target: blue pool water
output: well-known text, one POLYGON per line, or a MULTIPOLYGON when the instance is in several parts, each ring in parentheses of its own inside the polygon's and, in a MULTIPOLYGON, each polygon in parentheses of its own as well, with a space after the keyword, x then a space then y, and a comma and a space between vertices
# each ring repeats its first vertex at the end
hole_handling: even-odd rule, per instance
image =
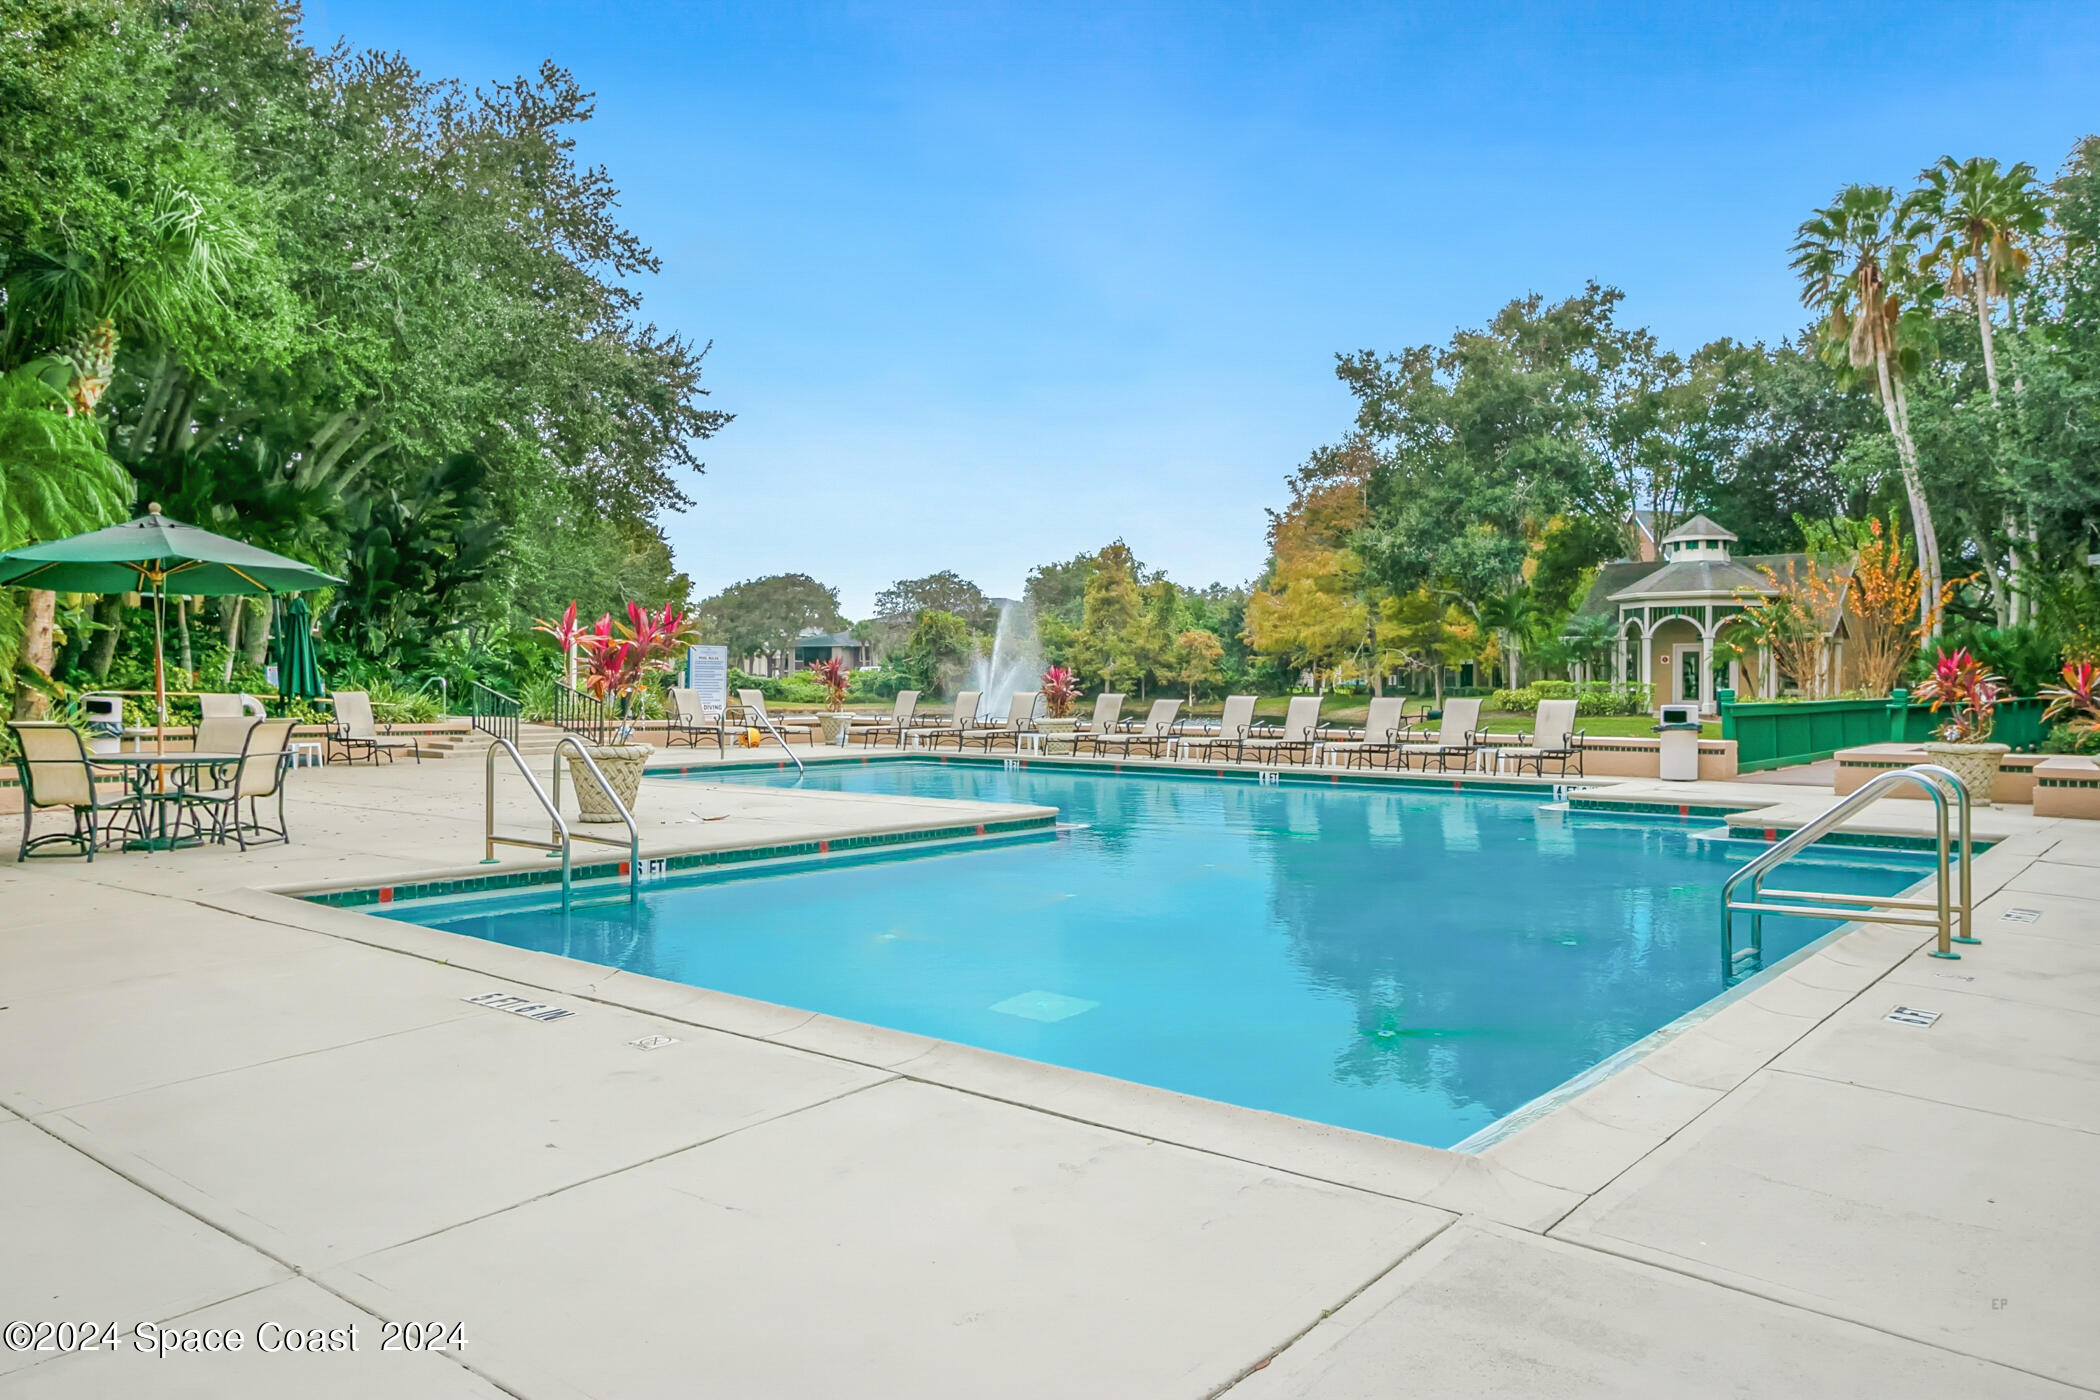
MULTIPOLYGON (((915 762, 812 770, 800 787, 1054 805, 1079 831, 987 849, 832 864, 805 873, 724 875, 646 888, 638 908, 621 898, 560 911, 545 894, 393 906, 391 917, 687 983, 1429 1145, 1450 1146, 1722 992, 1718 885, 1755 847, 1694 839, 1715 823, 1570 814, 1534 798, 1428 790, 1179 779, 915 762)), ((1890 892, 1921 878, 1924 860, 1907 852, 1843 848, 1811 856, 1820 887, 1890 892)), ((1766 959, 1776 961, 1831 927, 1805 920, 1767 920, 1766 959)), ((765 770, 704 779, 793 786, 796 777, 765 770)), ((696 783, 690 797, 704 814, 710 790, 696 783)))

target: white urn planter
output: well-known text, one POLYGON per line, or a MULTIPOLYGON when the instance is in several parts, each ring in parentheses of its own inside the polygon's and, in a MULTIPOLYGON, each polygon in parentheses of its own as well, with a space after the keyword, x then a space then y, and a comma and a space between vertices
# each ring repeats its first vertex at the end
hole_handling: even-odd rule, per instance
MULTIPOLYGON (((634 809, 646 761, 654 752, 653 745, 626 743, 593 747, 589 753, 620 804, 631 814, 634 809)), ((621 821, 619 808, 613 805, 588 768, 575 754, 566 755, 575 785, 580 818, 585 823, 608 823, 621 821)))
POLYGON ((1965 743, 1929 742, 1924 746, 1929 760, 1954 772, 1968 790, 1973 807, 1988 807, 1992 805, 1992 794, 2004 755, 2011 751, 2009 745, 1998 743, 1965 743))
POLYGON ((840 745, 843 741, 842 736, 849 733, 854 716, 850 714, 839 712, 824 712, 819 715, 822 740, 826 745, 840 745))

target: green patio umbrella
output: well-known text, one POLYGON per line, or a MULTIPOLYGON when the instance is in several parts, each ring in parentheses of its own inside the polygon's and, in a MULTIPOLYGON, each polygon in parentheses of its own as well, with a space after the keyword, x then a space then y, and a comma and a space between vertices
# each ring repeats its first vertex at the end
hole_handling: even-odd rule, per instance
POLYGON ((310 699, 319 697, 323 689, 312 634, 311 613, 304 597, 294 596, 282 607, 273 646, 278 672, 279 694, 286 699, 310 699))
POLYGON ((164 600, 171 590, 179 596, 261 595, 297 592, 342 582, 301 562, 163 516, 155 503, 144 517, 98 531, 0 553, 0 584, 65 592, 150 593, 154 598, 157 728, 165 724, 164 600))

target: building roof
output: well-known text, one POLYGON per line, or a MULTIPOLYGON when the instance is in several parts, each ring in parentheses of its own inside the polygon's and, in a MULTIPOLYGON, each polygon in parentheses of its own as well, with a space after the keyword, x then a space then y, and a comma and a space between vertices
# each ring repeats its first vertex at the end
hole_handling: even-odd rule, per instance
POLYGON ((1689 519, 1665 536, 1662 543, 1666 544, 1689 540, 1716 539, 1734 541, 1739 537, 1700 513, 1689 519))
POLYGON ((797 637, 795 644, 798 648, 830 647, 835 648, 855 647, 865 645, 849 631, 834 633, 822 633, 813 631, 804 632, 797 637))
POLYGON ((1616 613, 1615 595, 1646 576, 1666 567, 1662 560, 1646 561, 1614 561, 1602 565, 1589 591, 1576 611, 1610 616, 1616 613))
POLYGON ((1712 595, 1719 599, 1732 600, 1741 592, 1769 593, 1773 591, 1771 581, 1747 560, 1681 559, 1667 562, 1608 596, 1612 602, 1636 602, 1644 598, 1664 596, 1712 595))

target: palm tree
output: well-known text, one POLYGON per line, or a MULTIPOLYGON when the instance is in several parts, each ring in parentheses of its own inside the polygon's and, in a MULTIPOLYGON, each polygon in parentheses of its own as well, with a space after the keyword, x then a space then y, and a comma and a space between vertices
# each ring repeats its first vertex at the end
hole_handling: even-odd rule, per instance
POLYGON ((1946 268, 1948 290, 1972 298, 1979 322, 1986 379, 1991 402, 1997 405, 1999 386, 1990 303, 2009 297, 2012 285, 2027 267, 2031 256, 2021 243, 2041 234, 2046 216, 2033 165, 2023 162, 2003 171, 1995 158, 1976 157, 1960 163, 1945 155, 1921 174, 1922 187, 1910 201, 1938 236, 1921 266, 1926 272, 1946 268))
MULTIPOLYGON (((1948 291, 1972 298, 1977 316, 1987 388, 1994 411, 2000 398, 1991 302, 2009 297, 2012 287, 2031 259, 2022 243, 2041 234, 2046 216, 2033 165, 2022 162, 2002 171, 1996 158, 1976 157, 1959 163, 1947 155, 1921 173, 1921 187, 1912 197, 1913 206, 1930 222, 1938 237, 1921 266, 1931 272, 1945 268, 1948 291)), ((2006 622, 2019 623, 2025 613, 2020 527, 2008 507, 2003 524, 2009 544, 2006 565, 2006 622)))
MULTIPOLYGON (((94 529, 121 521, 131 498, 131 480, 105 452, 102 428, 90 417, 70 413, 66 396, 25 367, 0 377, 0 550, 94 529)), ((22 611, 20 659, 33 686, 16 692, 16 718, 36 718, 43 712, 44 697, 34 686, 52 669, 55 596, 37 590, 22 611)), ((16 639, 11 626, 0 639, 0 695, 4 695, 15 671, 16 639)), ((10 608, 10 600, 0 600, 0 608, 10 608)))
POLYGON ((1491 595, 1475 603, 1475 620, 1496 635, 1507 664, 1509 688, 1521 688, 1521 649, 1524 638, 1536 620, 1536 611, 1527 586, 1520 584, 1505 593, 1491 595))
POLYGON ((1826 358, 1855 373, 1870 370, 1897 451, 1916 536, 1921 577, 1921 628, 1933 628, 1943 583, 1936 537, 1908 419, 1903 377, 1919 361, 1916 350, 1902 345, 1906 299, 1915 280, 1915 243, 1927 225, 1887 187, 1853 185, 1842 188, 1832 206, 1818 210, 1799 226, 1791 264, 1802 280, 1802 304, 1827 316, 1822 335, 1826 358))
MULTIPOLYGON (((189 190, 169 187, 138 213, 131 239, 118 251, 72 245, 24 250, 9 266, 3 290, 10 313, 0 331, 0 364, 10 364, 36 346, 56 346, 19 369, 63 393, 62 411, 91 420, 112 378, 121 335, 177 343, 186 327, 227 305, 239 270, 257 253, 256 240, 244 229, 219 217, 189 190)), ((32 589, 27 596, 21 659, 33 672, 48 673, 55 662, 55 594, 32 589)), ((43 698, 25 691, 16 697, 17 718, 40 714, 43 698)))

